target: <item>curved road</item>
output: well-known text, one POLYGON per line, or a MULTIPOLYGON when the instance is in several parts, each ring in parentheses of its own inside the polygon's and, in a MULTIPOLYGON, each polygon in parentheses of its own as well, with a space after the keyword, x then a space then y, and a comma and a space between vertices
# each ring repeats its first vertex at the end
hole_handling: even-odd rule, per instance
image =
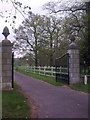
POLYGON ((20 73, 15 72, 15 80, 19 85, 24 93, 27 97, 28 99, 32 98, 39 107, 38 112, 38 118, 88 118, 88 95, 83 93, 78 92, 65 87, 57 87, 41 81, 22 74, 20 73))

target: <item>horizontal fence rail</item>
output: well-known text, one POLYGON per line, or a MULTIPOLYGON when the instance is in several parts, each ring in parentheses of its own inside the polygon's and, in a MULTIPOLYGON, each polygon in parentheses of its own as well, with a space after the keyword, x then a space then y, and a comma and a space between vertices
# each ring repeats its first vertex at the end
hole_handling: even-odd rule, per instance
POLYGON ((39 67, 31 66, 18 66, 18 70, 23 70, 23 71, 35 73, 41 75, 55 77, 56 75, 56 73, 65 74, 67 75, 68 73, 68 69, 63 67, 57 67, 57 68, 57 72, 55 67, 53 67, 47 66, 49 67, 45 66, 44 67, 38 66, 39 67))

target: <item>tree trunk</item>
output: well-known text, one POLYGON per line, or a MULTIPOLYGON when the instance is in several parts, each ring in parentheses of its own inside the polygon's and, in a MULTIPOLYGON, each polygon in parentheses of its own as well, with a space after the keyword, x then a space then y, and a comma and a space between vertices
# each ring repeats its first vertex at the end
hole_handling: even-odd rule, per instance
POLYGON ((37 53, 35 53, 35 64, 36 68, 38 64, 37 57, 37 53))
POLYGON ((37 36, 36 32, 37 34, 36 27, 34 27, 34 31, 35 43, 35 66, 39 65, 38 64, 37 57, 37 36))
POLYGON ((52 33, 50 36, 50 66, 53 66, 53 49, 52 51, 53 47, 53 45, 52 41, 53 43, 52 37, 52 33))
POLYGON ((87 48, 88 46, 87 55, 87 59, 89 67, 90 65, 90 58, 89 54, 90 48, 90 1, 88 2, 86 2, 86 6, 87 10, 86 11, 88 18, 87 28, 88 34, 87 39, 88 37, 87 42, 87 48))

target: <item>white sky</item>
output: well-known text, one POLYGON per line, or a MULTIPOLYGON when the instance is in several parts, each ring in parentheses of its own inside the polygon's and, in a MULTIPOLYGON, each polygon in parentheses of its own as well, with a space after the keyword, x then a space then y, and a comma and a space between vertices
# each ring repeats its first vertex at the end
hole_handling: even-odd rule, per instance
MULTIPOLYGON (((21 2, 25 5, 27 5, 31 7, 31 11, 35 13, 41 14, 45 14, 45 11, 42 10, 42 5, 43 5, 48 2, 53 1, 60 1, 58 0, 16 0, 21 2)), ((3 37, 2 33, 3 29, 5 26, 8 26, 11 34, 9 35, 8 39, 12 39, 11 40, 13 39, 12 35, 13 37, 12 33, 13 35, 12 30, 9 25, 11 24, 9 23, 10 24, 6 23, 5 22, 5 18, 1 18, 0 16, 0 41, 5 38, 3 37)), ((8 3, 10 4, 3 2, 2 4, 1 0, 0 1, 0 13, 2 11, 3 12, 7 10, 13 9, 12 8, 12 4, 8 3)), ((20 17, 20 13, 16 22, 16 26, 18 26, 21 22, 23 20, 21 16, 20 17)), ((88 0, 77 0, 80 1, 90 1, 88 0)), ((67 0, 62 0, 65 1, 69 1, 67 0)), ((7 13, 3 14, 6 15, 6 14, 7 13)), ((12 14, 13 16, 13 11, 12 14)), ((14 12, 14 9, 13 10, 14 12)))
MULTIPOLYGON (((24 4, 22 5, 27 5, 31 7, 31 11, 35 13, 42 14, 44 14, 46 12, 42 10, 42 5, 43 5, 48 2, 50 1, 54 1, 52 0, 16 0, 21 2, 24 4)), ((8 37, 8 39, 13 39, 12 34, 12 30, 9 25, 11 24, 9 23, 5 23, 5 18, 0 17, 0 41, 5 38, 3 37, 2 33, 3 29, 6 25, 7 26, 9 27, 10 34, 11 33, 8 37)), ((8 3, 10 4, 3 2, 2 4, 1 0, 0 1, 0 13, 2 11, 3 12, 9 10, 13 9, 12 8, 12 4, 8 3)), ((18 19, 16 21, 16 27, 20 24, 23 19, 20 15, 19 13, 18 19)), ((8 15, 6 13, 3 15, 8 15)), ((53 0, 56 1, 58 0, 53 0)), ((13 16, 13 13, 12 14, 13 16)))
MULTIPOLYGON (((23 3, 23 5, 27 5, 31 7, 31 11, 34 13, 43 14, 45 14, 45 11, 42 10, 42 6, 46 3, 52 1, 61 1, 59 0, 17 0, 15 1, 19 1, 23 3)), ((6 23, 5 20, 5 18, 0 17, 0 40, 1 42, 4 38, 3 34, 2 36, 3 29, 6 25, 9 29, 10 35, 9 34, 8 39, 12 41, 12 43, 14 39, 13 35, 14 35, 12 30, 10 26, 10 23, 6 23)), ((2 12, 6 11, 11 10, 12 9, 12 12, 13 13, 9 16, 14 16, 13 12, 14 14, 14 7, 13 10, 12 8, 12 4, 8 3, 10 4, 3 2, 2 4, 1 0, 0 1, 0 12, 2 12)), ((23 18, 19 13, 18 16, 18 17, 16 21, 16 27, 18 27, 24 19, 23 18)), ((72 0, 61 0, 62 2, 66 1, 64 2, 69 1, 70 2, 71 1, 72 3, 72 0)), ((90 1, 88 0, 76 0, 79 1, 90 1)), ((4 13, 4 17, 5 15, 8 16, 8 13, 4 13)), ((12 21, 10 17, 9 22, 11 20, 12 21)), ((3 0, 5 1, 7 0, 3 0)))

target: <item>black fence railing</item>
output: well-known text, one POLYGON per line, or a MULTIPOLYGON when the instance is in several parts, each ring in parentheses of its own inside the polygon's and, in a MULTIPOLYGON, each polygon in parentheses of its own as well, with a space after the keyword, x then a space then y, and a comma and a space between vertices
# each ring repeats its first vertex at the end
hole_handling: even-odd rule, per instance
POLYGON ((14 51, 12 54, 12 88, 14 88, 14 51))
POLYGON ((67 53, 62 56, 56 59, 55 63, 56 69, 56 80, 57 82, 61 82, 67 84, 69 84, 69 54, 67 53), (58 68, 61 67, 63 69, 64 67, 63 73, 62 71, 58 72, 58 68), (65 68, 66 68, 66 69, 65 70, 65 68))

